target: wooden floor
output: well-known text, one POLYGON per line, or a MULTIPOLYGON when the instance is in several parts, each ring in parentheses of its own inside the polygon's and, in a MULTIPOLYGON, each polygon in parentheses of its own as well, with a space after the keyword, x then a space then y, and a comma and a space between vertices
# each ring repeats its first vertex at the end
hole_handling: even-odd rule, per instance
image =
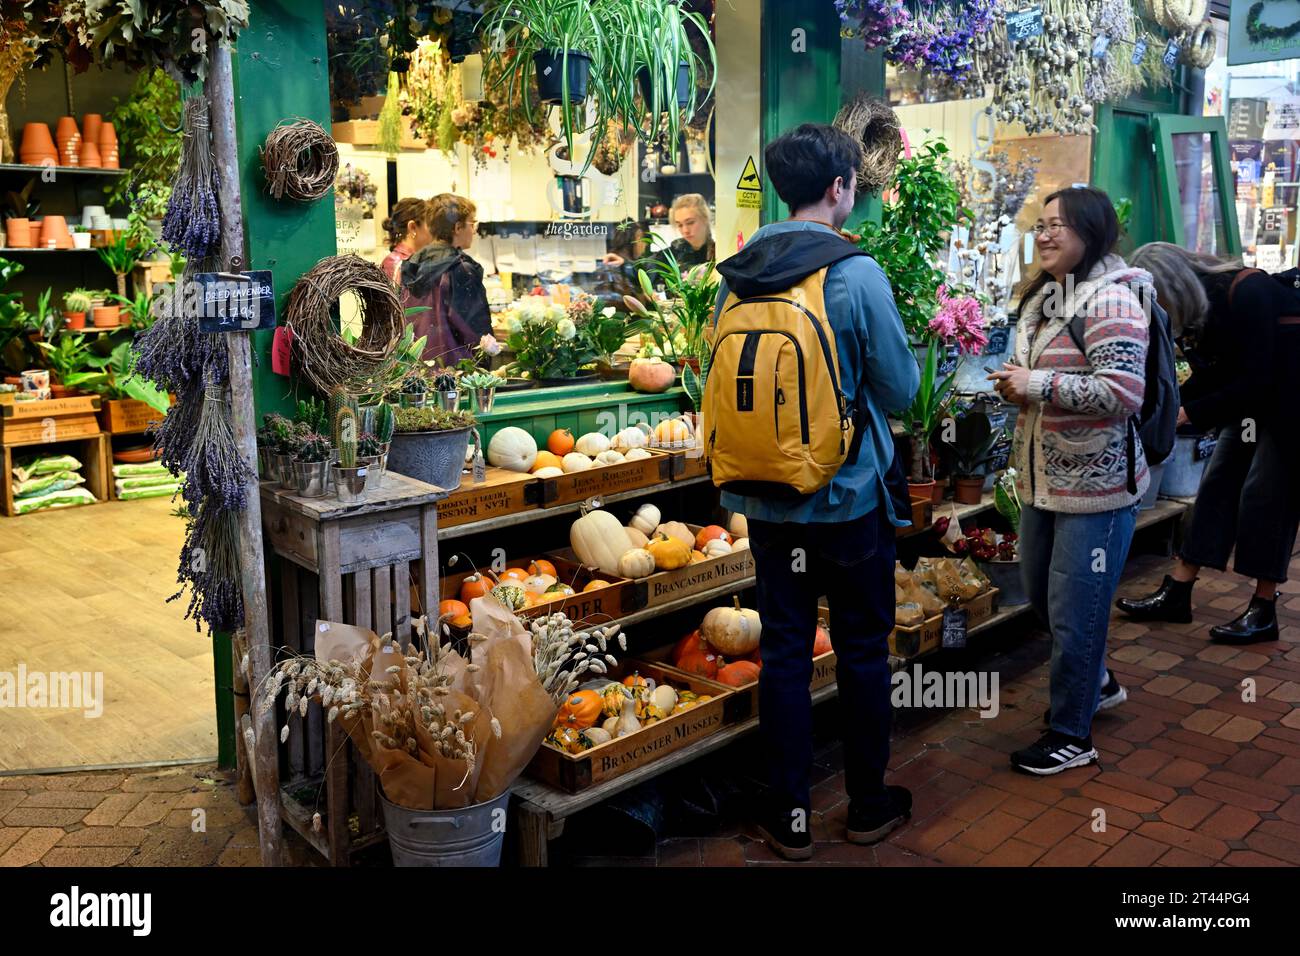
POLYGON ((87 506, 16 517, 0 517, 0 671, 16 675, 21 662, 29 672, 103 672, 103 715, 93 719, 76 710, 0 708, 0 771, 137 764, 213 758, 217 752, 211 639, 183 618, 186 600, 164 603, 176 589, 176 568, 184 531, 184 520, 171 515, 174 506, 167 497, 87 506))

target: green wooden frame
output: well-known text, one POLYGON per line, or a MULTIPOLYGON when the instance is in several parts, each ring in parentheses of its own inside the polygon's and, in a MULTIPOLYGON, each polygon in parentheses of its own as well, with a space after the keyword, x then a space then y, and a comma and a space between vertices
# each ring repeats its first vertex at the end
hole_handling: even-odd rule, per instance
POLYGON ((1162 202, 1163 229, 1170 242, 1185 247, 1187 243, 1181 210, 1182 204, 1178 189, 1172 137, 1189 134, 1210 134, 1213 158, 1214 176, 1227 248, 1221 252, 1237 257, 1243 252, 1235 205, 1235 187, 1232 176, 1226 125, 1224 117, 1196 117, 1165 113, 1153 115, 1153 130, 1155 141, 1157 172, 1162 202))

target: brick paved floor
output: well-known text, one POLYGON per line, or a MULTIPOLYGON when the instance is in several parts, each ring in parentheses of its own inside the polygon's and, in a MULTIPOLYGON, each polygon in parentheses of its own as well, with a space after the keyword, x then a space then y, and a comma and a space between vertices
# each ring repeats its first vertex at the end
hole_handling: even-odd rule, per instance
MULTIPOLYGON (((1011 772, 1006 755, 1036 738, 1047 701, 1047 637, 1009 632, 946 659, 943 666, 999 672, 1002 708, 996 719, 982 719, 973 711, 901 711, 895 735, 891 782, 911 787, 916 801, 913 822, 873 849, 842 842, 846 807, 840 751, 834 742, 835 704, 818 708, 814 806, 815 863, 830 865, 1300 865, 1300 592, 1299 560, 1278 605, 1284 616, 1283 638, 1276 647, 1224 648, 1207 643, 1207 627, 1233 618, 1250 597, 1247 584, 1234 576, 1207 573, 1198 587, 1196 624, 1148 626, 1113 620, 1109 662, 1131 694, 1127 703, 1098 717, 1093 731, 1102 764, 1044 780, 1011 772), (1243 680, 1254 679, 1254 701, 1243 701, 1243 680)), ((0 866, 258 865, 257 832, 253 810, 238 806, 229 780, 209 765, 146 771, 0 777, 0 866), (196 810, 201 811, 205 830, 195 831, 196 810)), ((761 843, 745 836, 732 798, 703 825, 680 808, 708 780, 714 793, 735 796, 753 788, 747 778, 757 760, 752 737, 621 803, 665 820, 656 843, 625 811, 605 807, 570 821, 567 835, 552 846, 555 865, 784 865, 761 843)), ((1124 587, 1129 594, 1158 582, 1167 565, 1161 559, 1134 560, 1124 587)), ((293 834, 286 834, 287 858, 294 865, 320 865, 320 858, 293 834)))

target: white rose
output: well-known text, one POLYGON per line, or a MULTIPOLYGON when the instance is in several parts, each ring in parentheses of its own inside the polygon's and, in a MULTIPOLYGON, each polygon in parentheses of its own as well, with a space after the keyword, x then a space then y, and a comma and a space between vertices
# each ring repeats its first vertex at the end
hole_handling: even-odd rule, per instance
POLYGON ((512 334, 520 333, 523 327, 523 323, 517 314, 511 314, 507 320, 507 325, 508 331, 512 334))
POLYGON ((571 340, 575 338, 577 333, 576 325, 570 319, 564 318, 558 322, 556 329, 557 335, 564 340, 571 340))

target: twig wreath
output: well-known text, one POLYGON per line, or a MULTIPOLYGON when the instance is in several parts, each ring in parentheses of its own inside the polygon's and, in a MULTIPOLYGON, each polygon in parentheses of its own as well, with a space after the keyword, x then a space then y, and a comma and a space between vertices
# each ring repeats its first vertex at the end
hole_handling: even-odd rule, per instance
POLYGON ((261 150, 261 156, 270 192, 274 198, 280 199, 286 196, 297 201, 308 202, 321 198, 333 185, 339 166, 338 148, 331 137, 319 124, 307 119, 299 119, 293 122, 283 122, 269 133, 261 150))
POLYGON ((404 312, 394 285, 378 266, 355 255, 327 257, 302 276, 290 294, 286 310, 286 322, 292 336, 292 354, 298 372, 321 392, 326 395, 341 386, 351 392, 364 392, 395 361, 395 351, 405 327, 404 312), (332 314, 333 306, 345 292, 353 292, 361 302, 362 330, 355 344, 349 344, 340 334, 332 314))

